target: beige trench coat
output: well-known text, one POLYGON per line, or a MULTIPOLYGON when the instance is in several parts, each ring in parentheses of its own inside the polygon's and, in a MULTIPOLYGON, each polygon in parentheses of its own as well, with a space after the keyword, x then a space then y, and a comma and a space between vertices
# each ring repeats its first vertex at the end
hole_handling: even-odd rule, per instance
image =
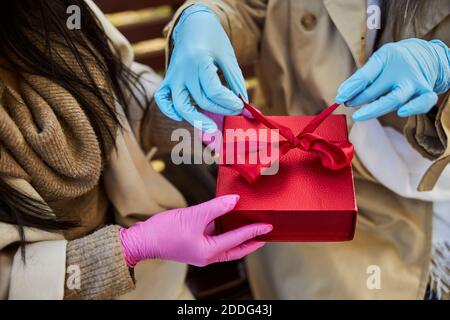
MULTIPOLYGON (((426 289, 430 259, 432 224, 432 203, 404 198, 387 189, 375 179, 357 158, 354 163, 356 191, 359 215, 355 240, 344 243, 271 243, 246 259, 251 285, 257 298, 302 299, 423 299, 426 289), (381 288, 375 289, 367 285, 372 266, 380 271, 381 288)), ((208 4, 218 16, 233 45, 240 64, 245 64, 257 60, 257 70, 264 97, 257 93, 256 102, 268 114, 286 114, 295 115, 314 114, 333 102, 338 86, 358 68, 362 67, 374 48, 366 44, 366 0, 203 0, 199 1, 188 1, 179 10, 167 30, 169 39, 173 26, 184 8, 194 3, 208 4)), ((394 115, 379 120, 384 124, 391 126, 405 135, 411 145, 426 158, 433 160, 433 164, 424 175, 418 188, 422 190, 431 189, 449 160, 450 150, 446 142, 450 134, 450 104, 443 97, 436 121, 426 115, 411 117, 405 123, 394 115)), ((450 45, 450 3, 446 1, 435 2, 437 7, 418 27, 417 37, 428 39, 437 38, 450 45)), ((170 59, 171 43, 168 39, 168 59, 170 59)), ((348 122, 352 126, 350 116, 348 122)))
MULTIPOLYGON (((124 114, 120 106, 117 106, 124 129, 119 132, 116 139, 116 147, 102 175, 105 190, 109 201, 114 205, 117 224, 128 226, 136 221, 135 212, 150 215, 169 209, 187 206, 184 198, 173 185, 153 169, 140 146, 139 133, 143 111, 135 102, 131 102, 128 119, 124 114)), ((66 277, 66 246, 67 242, 61 234, 46 232, 31 228, 25 228, 27 264, 24 265, 17 246, 9 246, 19 241, 19 235, 15 226, 0 222, 0 299, 63 299, 66 277)), ((185 283, 187 265, 170 261, 151 260, 140 263, 134 270, 136 282, 136 289, 119 298, 124 299, 193 299, 185 283)), ((145 73, 143 84, 149 96, 153 94, 161 80, 151 69, 133 62, 134 58, 131 46, 119 31, 111 25, 105 16, 91 0, 86 0, 98 18, 115 47, 120 53, 125 64, 139 74, 145 73)), ((32 186, 24 180, 12 179, 8 181, 18 189, 35 197, 40 198, 32 186)))

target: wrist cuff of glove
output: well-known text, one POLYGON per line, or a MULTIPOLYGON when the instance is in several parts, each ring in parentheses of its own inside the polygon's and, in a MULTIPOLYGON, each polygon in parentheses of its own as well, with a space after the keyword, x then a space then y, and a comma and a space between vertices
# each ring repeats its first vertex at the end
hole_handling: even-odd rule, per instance
POLYGON ((442 94, 448 91, 450 87, 450 51, 446 44, 439 40, 431 40, 430 43, 433 47, 438 59, 439 67, 439 75, 435 85, 434 90, 437 94, 442 94))
POLYGON ((193 4, 184 10, 175 26, 174 31, 173 29, 172 37, 173 41, 176 41, 177 33, 177 29, 185 22, 188 17, 195 13, 202 12, 210 13, 211 14, 215 15, 214 11, 204 4, 193 4))
POLYGON ((134 259, 132 258, 131 251, 127 244, 127 237, 126 233, 127 229, 123 228, 119 228, 119 236, 122 247, 124 254, 124 258, 128 267, 130 268, 134 268, 138 262, 134 259))

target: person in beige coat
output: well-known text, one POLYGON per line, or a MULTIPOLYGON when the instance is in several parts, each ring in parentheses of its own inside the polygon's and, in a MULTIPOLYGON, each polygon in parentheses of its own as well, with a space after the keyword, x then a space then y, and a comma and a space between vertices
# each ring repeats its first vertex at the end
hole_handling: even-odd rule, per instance
MULTIPOLYGON (((351 116, 355 109, 342 107, 338 110, 348 115, 350 138, 355 147, 356 155, 353 164, 359 216, 354 240, 346 243, 272 243, 247 258, 247 270, 255 297, 263 299, 422 299, 432 297, 444 298, 449 296, 450 274, 449 269, 450 199, 449 172, 447 165, 450 160, 450 106, 448 91, 440 94, 436 106, 429 111, 400 118, 395 111, 365 122, 353 122, 351 116)), ((181 35, 201 40, 201 32, 181 30, 175 37, 174 32, 180 20, 193 26, 200 23, 194 9, 183 17, 183 13, 195 6, 205 5, 219 20, 230 42, 240 66, 255 63, 260 86, 257 90, 253 102, 269 115, 314 115, 334 102, 339 86, 359 68, 363 67, 376 50, 391 42, 409 38, 438 39, 448 46, 450 42, 450 1, 284 0, 189 0, 180 8, 167 28, 167 56, 168 70, 165 81, 157 93, 163 103, 157 102, 164 113, 168 105, 163 100, 177 88, 172 86, 171 79, 186 79, 186 86, 190 92, 189 82, 194 76, 182 72, 182 61, 174 58, 177 46, 184 45, 184 52, 191 55, 190 65, 202 64, 204 56, 214 55, 217 47, 202 51, 208 44, 202 42, 202 48, 182 41, 181 35), (368 28, 373 8, 381 10, 381 28, 368 28)), ((225 50, 226 57, 214 61, 221 69, 232 91, 245 95, 234 82, 239 82, 242 76, 229 76, 233 63, 223 63, 233 55, 225 50)), ((177 114, 189 120, 188 107, 177 114)), ((209 111, 204 105, 211 106, 195 99, 199 106, 209 111)), ((176 118, 170 110, 165 112, 169 117, 176 118)), ((208 41, 219 42, 213 36, 208 41)))
POLYGON ((232 195, 187 208, 185 200, 178 190, 151 167, 148 136, 143 132, 151 132, 150 101, 161 80, 150 68, 134 62, 131 46, 90 0, 62 1, 35 0, 22 2, 5 1, 0 4, 0 12, 4 13, 0 26, 0 299, 193 299, 185 283, 187 263, 202 266, 214 262, 238 259, 262 246, 263 242, 249 240, 261 234, 256 226, 246 226, 224 236, 214 233, 214 218, 230 211, 239 198, 232 195), (67 5, 79 6, 82 21, 79 29, 70 29, 66 23, 67 5))

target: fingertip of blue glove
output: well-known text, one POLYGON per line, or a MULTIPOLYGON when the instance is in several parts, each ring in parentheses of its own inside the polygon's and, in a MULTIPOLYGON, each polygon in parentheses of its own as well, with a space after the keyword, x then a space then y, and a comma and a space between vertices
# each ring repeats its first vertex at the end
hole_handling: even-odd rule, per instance
POLYGON ((338 90, 335 100, 337 103, 341 103, 342 104, 354 98, 365 87, 365 83, 359 77, 354 75, 348 79, 343 83, 341 85, 338 90))
POLYGON ((338 93, 338 94, 335 98, 336 103, 343 104, 346 102, 346 101, 342 95, 338 93))
POLYGON ((397 115, 400 117, 408 117, 413 114, 409 111, 410 110, 400 108, 397 112, 397 115))
POLYGON ((218 130, 218 129, 217 125, 213 122, 211 123, 207 122, 207 123, 202 124, 201 128, 197 128, 209 134, 213 134, 217 132, 218 130))
POLYGON ((357 111, 352 115, 353 122, 354 121, 356 122, 365 121, 373 118, 369 115, 369 114, 357 111))
POLYGON ((358 106, 358 105, 360 105, 355 103, 355 99, 352 99, 346 102, 345 103, 346 106, 349 107, 354 108, 358 106))

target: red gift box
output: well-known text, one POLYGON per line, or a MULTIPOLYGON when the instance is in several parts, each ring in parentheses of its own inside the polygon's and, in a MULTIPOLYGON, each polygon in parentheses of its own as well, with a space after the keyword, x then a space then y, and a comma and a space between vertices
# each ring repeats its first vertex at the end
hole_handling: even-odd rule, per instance
MULTIPOLYGON (((351 163, 337 170, 325 167, 317 153, 295 148, 280 157, 279 170, 275 175, 264 175, 260 177, 253 183, 249 183, 233 165, 220 164, 218 174, 216 195, 239 194, 240 200, 234 210, 218 219, 217 227, 219 232, 225 232, 252 223, 262 222, 271 224, 275 227, 272 232, 258 238, 265 241, 289 241, 293 242, 320 241, 341 241, 352 240, 354 235, 357 212, 351 163)), ((328 115, 313 132, 326 140, 349 143, 345 115, 328 115)), ((280 116, 266 118, 291 129, 293 133, 301 132, 316 117, 312 116, 280 116)), ((225 117, 224 126, 224 132, 228 129, 267 129, 261 122, 240 116, 225 117)), ((223 141, 223 147, 230 143, 224 133, 223 141)), ((285 140, 281 136, 280 141, 285 140)))

